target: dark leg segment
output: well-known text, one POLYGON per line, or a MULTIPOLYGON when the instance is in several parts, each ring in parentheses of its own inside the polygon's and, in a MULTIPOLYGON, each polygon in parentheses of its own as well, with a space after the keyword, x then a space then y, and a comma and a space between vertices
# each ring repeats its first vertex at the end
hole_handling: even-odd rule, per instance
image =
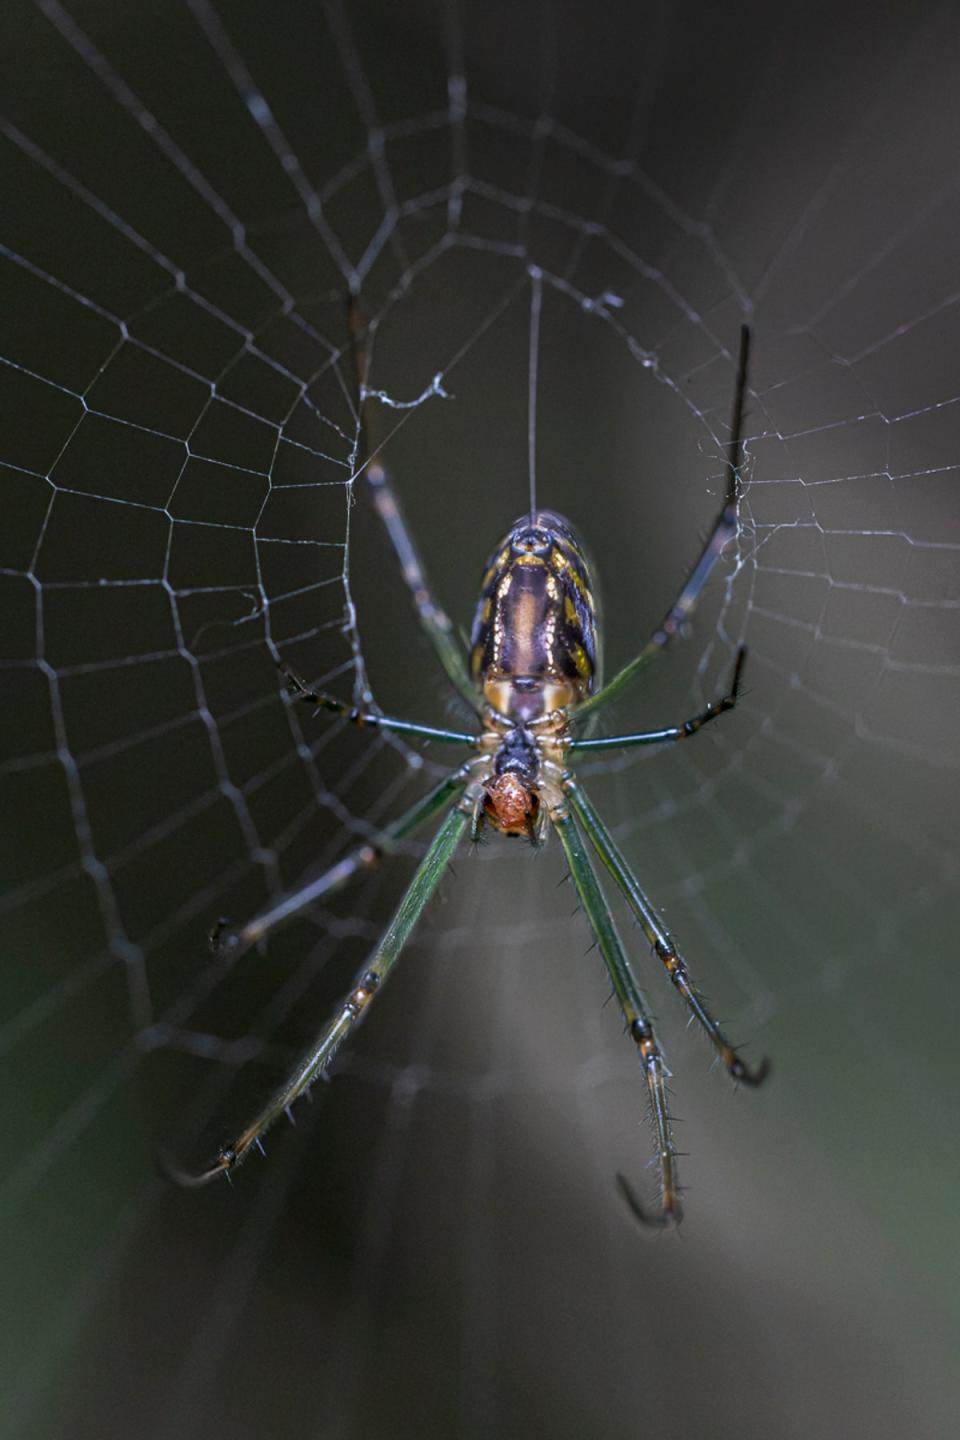
POLYGON ((581 753, 679 741, 693 736, 705 725, 735 707, 738 700, 743 670, 746 658, 746 647, 739 647, 730 693, 718 701, 710 703, 703 711, 679 725, 656 731, 575 741, 570 746, 571 751, 581 753))
POLYGON ((430 727, 373 712, 366 712, 323 692, 311 690, 292 668, 284 664, 279 668, 286 679, 289 693, 297 699, 313 705, 319 710, 326 710, 356 725, 374 729, 378 728, 429 740, 473 746, 477 737, 471 734, 430 727))
POLYGON ((673 939, 661 922, 654 908, 637 882, 617 845, 581 787, 572 780, 567 780, 566 789, 574 812, 604 864, 614 878, 639 922, 647 938, 691 1012, 710 1039, 724 1065, 734 1079, 752 1086, 760 1085, 769 1072, 769 1062, 764 1059, 756 1070, 751 1070, 739 1056, 709 1012, 702 998, 690 979, 685 963, 673 939))
POLYGON ((578 719, 610 701, 657 655, 662 651, 688 620, 718 558, 737 529, 737 489, 741 463, 742 416, 748 368, 750 331, 744 325, 741 329, 738 371, 728 456, 728 480, 723 506, 700 555, 678 597, 640 653, 598 691, 576 707, 575 715, 578 719))
POLYGON ((436 888, 450 861, 468 823, 468 816, 458 806, 450 812, 434 838, 382 939, 356 978, 353 986, 312 1047, 304 1056, 285 1085, 272 1098, 249 1126, 229 1145, 220 1151, 218 1158, 207 1170, 195 1175, 171 1172, 181 1184, 201 1185, 236 1167, 278 1117, 326 1072, 344 1041, 364 1016, 372 1001, 385 983, 425 906, 436 888))
POLYGON ((656 1139, 660 1173, 660 1209, 652 1215, 646 1212, 623 1177, 618 1175, 618 1183, 635 1215, 646 1224, 663 1225, 679 1221, 682 1215, 676 1169, 676 1152, 672 1142, 666 1096, 664 1062, 656 1040, 648 1005, 632 973, 599 882, 574 820, 571 816, 553 813, 551 817, 564 849, 574 884, 606 964, 630 1034, 636 1044, 647 1085, 656 1139))
POLYGON ((394 821, 376 834, 368 841, 356 847, 330 868, 239 928, 232 928, 228 921, 220 920, 209 937, 214 953, 242 952, 266 937, 279 925, 321 899, 340 890, 356 875, 373 867, 400 841, 409 835, 457 795, 468 778, 468 770, 464 768, 447 777, 394 821))

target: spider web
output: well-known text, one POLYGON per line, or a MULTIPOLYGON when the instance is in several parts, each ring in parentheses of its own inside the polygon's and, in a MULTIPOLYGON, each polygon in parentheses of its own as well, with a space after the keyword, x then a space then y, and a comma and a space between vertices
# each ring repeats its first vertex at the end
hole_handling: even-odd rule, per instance
POLYGON ((726 1436, 948 1434, 957 1190, 953 1048, 959 592, 956 26, 950 10, 676 7, 627 18, 615 7, 186 4, 160 7, 17 0, 6 58, 2 316, 3 896, 4 1225, 7 1236, 4 1434, 190 1436, 225 1427, 235 1434, 635 1436, 641 1425, 726 1436), (486 552, 526 503, 530 454, 541 502, 568 514, 586 538, 601 582, 607 666, 626 661, 673 598, 720 501, 739 324, 754 327, 741 523, 684 641, 602 721, 609 732, 679 721, 724 690, 738 643, 750 648, 745 698, 735 713, 677 752, 629 752, 581 767, 582 777, 730 1031, 776 1063, 766 1091, 733 1096, 624 917, 672 1066, 689 1217, 680 1242, 652 1243, 623 1216, 610 1180, 620 1168, 642 1183, 650 1146, 637 1068, 556 855, 495 843, 460 858, 387 991, 332 1079, 229 1185, 181 1194, 157 1175, 156 1149, 200 1162, 251 1116, 342 993, 409 878, 420 844, 243 956, 209 957, 203 936, 220 914, 246 920, 396 815, 443 772, 443 754, 312 719, 283 698, 274 663, 423 723, 461 725, 356 474, 358 408, 344 297, 356 293, 371 335, 375 433, 444 606, 466 621, 486 552))

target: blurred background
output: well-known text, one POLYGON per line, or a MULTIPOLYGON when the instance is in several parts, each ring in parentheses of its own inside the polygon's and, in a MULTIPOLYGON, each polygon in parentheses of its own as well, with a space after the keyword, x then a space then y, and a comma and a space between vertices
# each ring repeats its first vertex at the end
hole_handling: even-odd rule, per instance
POLYGON ((2 1436, 489 1436, 936 1437, 955 1433, 957 1405, 957 611, 960 604, 957 21, 952 6, 280 3, 13 0, 7 7, 0 233, 2 753, 3 1377, 2 1436), (689 746, 586 763, 581 775, 732 1036, 774 1069, 761 1092, 733 1090, 625 913, 616 913, 654 1007, 671 1071, 687 1216, 679 1234, 644 1234, 623 1209, 613 1174, 655 1187, 642 1081, 554 843, 541 854, 497 840, 460 856, 386 991, 335 1071, 228 1184, 178 1191, 159 1173, 158 1152, 200 1166, 245 1123, 311 1038, 387 921, 422 844, 240 956, 210 957, 205 934, 220 915, 243 921, 329 864, 424 792, 451 755, 317 721, 282 697, 274 655, 348 699, 367 689, 386 712, 463 728, 351 461, 358 432, 344 298, 352 289, 371 328, 372 424, 441 600, 466 626, 487 552, 528 501, 528 396, 535 389, 538 496, 580 529, 599 575, 608 671, 627 661, 673 598, 720 503, 740 324, 754 329, 741 523, 685 639, 602 720, 606 732, 673 724, 725 690, 738 643, 751 648, 743 704, 689 746))

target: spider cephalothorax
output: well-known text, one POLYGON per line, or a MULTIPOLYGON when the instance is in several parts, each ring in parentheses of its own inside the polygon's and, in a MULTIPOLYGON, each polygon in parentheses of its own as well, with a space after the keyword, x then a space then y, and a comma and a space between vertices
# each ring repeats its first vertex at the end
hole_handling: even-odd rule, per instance
POLYGON ((752 1071, 734 1050, 691 981, 685 961, 606 826, 579 784, 569 759, 579 753, 683 741, 736 704, 745 656, 740 648, 729 693, 678 726, 595 739, 585 738, 579 724, 607 703, 681 631, 723 547, 736 533, 741 420, 746 380, 748 332, 743 328, 724 503, 700 555, 680 593, 643 649, 604 686, 599 687, 597 614, 590 574, 582 548, 569 522, 553 512, 533 509, 512 526, 488 560, 470 638, 468 663, 449 619, 432 595, 384 468, 374 455, 365 471, 422 623, 451 682, 481 723, 479 734, 436 728, 358 708, 305 685, 284 665, 292 694, 354 723, 473 750, 473 757, 451 771, 411 808, 324 872, 236 930, 217 926, 217 945, 235 949, 258 943, 275 925, 311 905, 371 865, 442 808, 448 809, 390 923, 338 1008, 281 1090, 206 1170, 186 1181, 200 1184, 236 1167, 274 1121, 328 1069, 344 1041, 380 991, 464 835, 487 821, 499 832, 540 844, 549 823, 561 842, 577 895, 595 935, 644 1074, 656 1135, 661 1201, 654 1215, 647 1215, 620 1176, 621 1189, 639 1218, 663 1225, 680 1218, 679 1189, 667 1107, 666 1069, 647 1006, 584 842, 587 838, 616 884, 673 984, 734 1080, 758 1085, 766 1073, 765 1063, 752 1071))

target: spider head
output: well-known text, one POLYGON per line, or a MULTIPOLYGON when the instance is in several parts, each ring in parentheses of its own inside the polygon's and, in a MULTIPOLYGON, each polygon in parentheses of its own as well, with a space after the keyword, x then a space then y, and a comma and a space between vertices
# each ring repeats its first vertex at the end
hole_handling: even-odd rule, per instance
POLYGON ((567 521, 555 512, 547 510, 537 510, 519 518, 512 527, 508 537, 514 555, 526 555, 547 556, 553 548, 557 536, 568 541, 573 540, 573 532, 567 521))
POLYGON ((483 813, 495 829, 508 836, 525 836, 535 845, 539 843, 539 827, 540 801, 537 789, 522 776, 511 770, 492 777, 484 786, 483 813))

